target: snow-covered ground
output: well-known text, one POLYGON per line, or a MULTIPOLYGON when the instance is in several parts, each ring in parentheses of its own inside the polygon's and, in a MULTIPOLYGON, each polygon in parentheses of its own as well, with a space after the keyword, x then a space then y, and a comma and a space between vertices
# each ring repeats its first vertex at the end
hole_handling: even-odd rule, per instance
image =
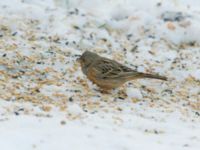
POLYGON ((180 150, 185 149, 200 150, 200 37, 200 1, 194 0, 85 0, 0 0, 0 144, 2 150, 25 150, 29 149, 46 150, 132 150, 180 150), (114 59, 142 72, 156 72, 169 78, 167 82, 146 79, 129 82, 122 87, 114 90, 107 94, 100 92, 98 87, 90 82, 83 74, 76 60, 86 49, 106 57, 114 59))

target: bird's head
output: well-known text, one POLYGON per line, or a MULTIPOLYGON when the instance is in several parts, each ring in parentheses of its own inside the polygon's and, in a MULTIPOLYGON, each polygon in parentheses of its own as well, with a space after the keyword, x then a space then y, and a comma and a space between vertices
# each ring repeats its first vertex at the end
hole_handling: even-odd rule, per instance
POLYGON ((86 65, 87 66, 94 62, 94 60, 96 60, 99 56, 95 53, 89 51, 85 51, 80 57, 79 59, 78 57, 78 61, 81 63, 82 66, 86 65))
POLYGON ((86 69, 99 57, 97 54, 89 51, 85 51, 80 57, 79 59, 78 57, 78 61, 80 62, 83 72, 85 73, 86 69))

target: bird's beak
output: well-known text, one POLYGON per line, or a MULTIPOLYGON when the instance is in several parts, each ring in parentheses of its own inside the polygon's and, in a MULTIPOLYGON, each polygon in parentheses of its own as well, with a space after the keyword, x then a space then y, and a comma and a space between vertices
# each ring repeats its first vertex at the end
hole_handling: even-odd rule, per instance
POLYGON ((81 61, 80 57, 79 57, 75 60, 79 63, 81 62, 81 61))
POLYGON ((77 62, 80 62, 81 55, 74 55, 74 57, 78 57, 76 59, 77 62))
POLYGON ((76 61, 79 62, 80 62, 80 58, 77 58, 76 61))

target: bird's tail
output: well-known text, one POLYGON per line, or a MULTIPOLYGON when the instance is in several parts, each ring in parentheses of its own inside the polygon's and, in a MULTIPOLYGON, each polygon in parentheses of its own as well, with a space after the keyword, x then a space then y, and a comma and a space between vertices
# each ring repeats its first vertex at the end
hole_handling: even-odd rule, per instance
POLYGON ((166 77, 155 74, 151 74, 139 72, 134 71, 129 73, 123 74, 123 77, 128 81, 129 80, 133 80, 137 79, 146 78, 156 79, 163 80, 167 81, 167 78, 166 77))
POLYGON ((158 75, 157 74, 153 74, 143 73, 138 72, 136 75, 136 77, 141 78, 149 78, 162 80, 167 81, 167 77, 158 75))

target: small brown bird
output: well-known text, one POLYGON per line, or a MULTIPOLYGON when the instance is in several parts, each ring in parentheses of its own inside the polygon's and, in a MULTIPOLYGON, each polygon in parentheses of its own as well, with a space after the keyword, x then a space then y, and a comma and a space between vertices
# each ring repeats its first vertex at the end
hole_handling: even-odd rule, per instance
POLYGON ((132 80, 142 78, 150 78, 164 80, 166 81, 168 79, 165 77, 157 75, 138 72, 137 71, 127 67, 113 60, 103 57, 100 56, 95 53, 89 51, 85 51, 78 60, 80 62, 83 73, 93 82, 98 85, 98 86, 104 90, 108 90, 116 88, 120 86, 126 82, 132 80))

